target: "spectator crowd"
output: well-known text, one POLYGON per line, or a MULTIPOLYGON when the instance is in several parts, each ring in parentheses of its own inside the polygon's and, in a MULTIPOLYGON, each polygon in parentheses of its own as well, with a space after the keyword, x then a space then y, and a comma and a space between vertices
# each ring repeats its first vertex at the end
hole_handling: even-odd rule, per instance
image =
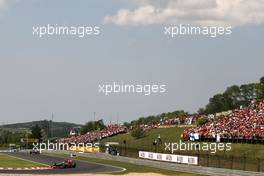
POLYGON ((248 107, 233 110, 223 114, 219 116, 210 115, 208 119, 207 118, 208 122, 203 125, 197 127, 192 129, 188 129, 183 132, 182 137, 185 139, 189 139, 192 134, 198 134, 200 139, 215 139, 218 134, 221 139, 229 139, 252 140, 264 140, 264 102, 256 103, 256 101, 252 101, 248 107))
POLYGON ((94 131, 88 132, 85 134, 77 136, 73 136, 68 138, 60 139, 60 141, 58 142, 65 143, 91 143, 100 140, 104 138, 113 136, 118 134, 127 132, 127 128, 125 126, 121 125, 113 124, 109 124, 111 125, 107 125, 105 129, 94 131))
POLYGON ((197 120, 197 119, 201 117, 202 116, 198 114, 195 114, 191 115, 179 117, 166 118, 166 117, 161 119, 157 122, 154 122, 146 124, 142 124, 139 126, 145 130, 147 130, 155 128, 167 128, 171 127, 175 125, 190 125, 194 124, 197 120))
MULTIPOLYGON (((198 119, 202 118, 206 118, 207 122, 204 124, 195 128, 187 129, 183 132, 182 137, 185 139, 189 139, 195 134, 200 139, 216 139, 218 135, 222 139, 231 139, 260 140, 264 140, 264 102, 257 103, 253 100, 248 107, 241 108, 232 110, 225 112, 215 114, 211 114, 207 116, 202 116, 198 114, 186 115, 188 116, 180 117, 163 118, 158 121, 146 124, 142 124, 139 126, 145 130, 156 128, 162 128, 171 127, 175 125, 191 125, 197 122, 198 119)), ((90 143, 109 137, 122 133, 129 132, 126 126, 114 124, 110 124, 105 128, 101 130, 92 131, 82 135, 69 137, 69 138, 60 139, 60 142, 67 143, 90 143)))

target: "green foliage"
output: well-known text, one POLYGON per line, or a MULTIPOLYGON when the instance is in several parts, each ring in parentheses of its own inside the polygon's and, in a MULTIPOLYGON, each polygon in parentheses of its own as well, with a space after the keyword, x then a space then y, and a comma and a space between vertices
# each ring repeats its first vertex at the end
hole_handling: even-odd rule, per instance
POLYGON ((261 79, 260 77, 260 83, 263 84, 264 84, 264 75, 261 79))
POLYGON ((199 118, 196 123, 197 123, 197 126, 201 126, 207 123, 209 121, 205 118, 199 118))
POLYGON ((205 114, 205 108, 199 108, 197 112, 199 114, 205 114))
POLYGON ((32 127, 31 131, 32 135, 31 133, 31 138, 34 138, 39 140, 40 142, 42 138, 41 128, 37 125, 33 126, 35 127, 32 127))
POLYGON ((123 125, 128 128, 129 128, 131 124, 127 122, 124 122, 123 125))
POLYGON ((176 118, 174 117, 184 118, 184 117, 189 115, 188 113, 182 110, 178 110, 180 111, 177 111, 165 113, 160 114, 155 116, 155 115, 145 117, 141 117, 137 120, 132 121, 131 124, 134 127, 138 126, 142 124, 147 124, 156 123, 160 121, 161 119, 168 118, 176 118))
POLYGON ((21 138, 25 138, 26 134, 25 132, 13 132, 6 130, 0 129, 0 146, 8 146, 8 144, 12 143, 16 144, 20 143, 20 140, 21 138))
POLYGON ((257 89, 257 100, 262 101, 260 100, 264 100, 264 78, 263 76, 260 80, 260 83, 256 85, 257 89))
POLYGON ((72 123, 64 122, 57 122, 45 120, 40 120, 42 121, 37 121, 21 123, 9 124, 0 126, 1 128, 8 129, 18 129, 22 128, 25 129, 29 129, 29 130, 36 125, 37 125, 42 129, 43 129, 47 136, 50 137, 52 132, 52 137, 67 137, 69 134, 71 129, 76 127, 80 127, 82 125, 72 123))
POLYGON ((93 131, 100 130, 104 129, 105 127, 103 120, 101 119, 102 120, 95 121, 91 121, 87 122, 84 126, 81 127, 81 134, 85 134, 85 133, 93 131))
POLYGON ((209 99, 209 103, 207 104, 205 109, 205 113, 210 114, 221 112, 233 109, 238 108, 241 106, 248 106, 251 100, 256 99, 260 101, 264 100, 264 77, 262 77, 259 83, 254 83, 246 84, 240 85, 242 86, 234 85, 232 86, 227 88, 224 93, 220 93, 215 95, 211 98, 209 99))
POLYGON ((139 139, 145 137, 146 135, 145 130, 144 132, 143 128, 140 128, 139 126, 135 128, 131 131, 131 136, 135 138, 135 139, 139 139))

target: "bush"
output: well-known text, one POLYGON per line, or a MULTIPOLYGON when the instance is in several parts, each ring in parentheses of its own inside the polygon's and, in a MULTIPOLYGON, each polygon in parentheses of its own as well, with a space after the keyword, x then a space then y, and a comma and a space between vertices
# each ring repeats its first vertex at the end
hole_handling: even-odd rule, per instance
POLYGON ((207 123, 209 121, 205 118, 201 118, 197 120, 197 126, 201 126, 207 123))
POLYGON ((137 127, 133 129, 131 133, 131 136, 137 139, 138 139, 142 138, 146 136, 145 132, 142 128, 138 127, 137 127))

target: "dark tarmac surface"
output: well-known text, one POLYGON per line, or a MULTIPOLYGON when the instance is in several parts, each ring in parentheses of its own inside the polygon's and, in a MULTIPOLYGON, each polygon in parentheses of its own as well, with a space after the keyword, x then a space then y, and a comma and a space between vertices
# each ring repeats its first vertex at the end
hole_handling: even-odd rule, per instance
MULTIPOLYGON (((59 169, 43 170, 36 170, 16 171, 17 170, 11 171, 0 171, 0 174, 46 174, 44 175, 51 174, 49 175, 56 174, 81 174, 88 173, 86 174, 93 173, 106 173, 119 172, 123 171, 123 168, 116 167, 112 166, 104 165, 93 163, 82 161, 72 159, 76 162, 77 166, 76 168, 59 169)), ((22 152, 24 153, 21 152, 17 153, 5 153, 7 154, 16 157, 31 161, 49 165, 53 165, 53 163, 59 163, 67 159, 71 159, 70 157, 68 158, 59 157, 55 156, 49 156, 41 154, 39 155, 35 154, 31 155, 28 153, 22 152)))

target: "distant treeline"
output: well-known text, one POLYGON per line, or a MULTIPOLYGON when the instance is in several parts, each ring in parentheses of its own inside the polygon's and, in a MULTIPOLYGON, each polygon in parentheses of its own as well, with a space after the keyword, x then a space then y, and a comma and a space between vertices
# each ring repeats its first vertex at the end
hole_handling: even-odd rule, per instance
POLYGON ((20 143, 21 139, 21 138, 25 138, 26 136, 26 132, 12 132, 7 130, 1 129, 0 130, 0 147, 8 147, 7 145, 11 143, 18 144, 16 143, 20 143))
POLYGON ((189 113, 184 111, 185 110, 180 110, 172 112, 171 112, 159 114, 160 115, 153 115, 145 117, 140 117, 139 119, 131 121, 131 123, 125 122, 124 125, 128 127, 133 126, 137 126, 141 124, 147 124, 156 123, 160 121, 161 119, 166 118, 170 118, 179 117, 180 121, 184 121, 184 118, 190 115, 189 113))
POLYGON ((42 120, 40 121, 27 122, 23 123, 9 124, 0 126, 0 128, 7 129, 28 129, 30 130, 37 125, 39 126, 48 138, 53 137, 67 137, 71 129, 75 127, 82 126, 77 124, 65 122, 56 122, 48 120, 42 120))

